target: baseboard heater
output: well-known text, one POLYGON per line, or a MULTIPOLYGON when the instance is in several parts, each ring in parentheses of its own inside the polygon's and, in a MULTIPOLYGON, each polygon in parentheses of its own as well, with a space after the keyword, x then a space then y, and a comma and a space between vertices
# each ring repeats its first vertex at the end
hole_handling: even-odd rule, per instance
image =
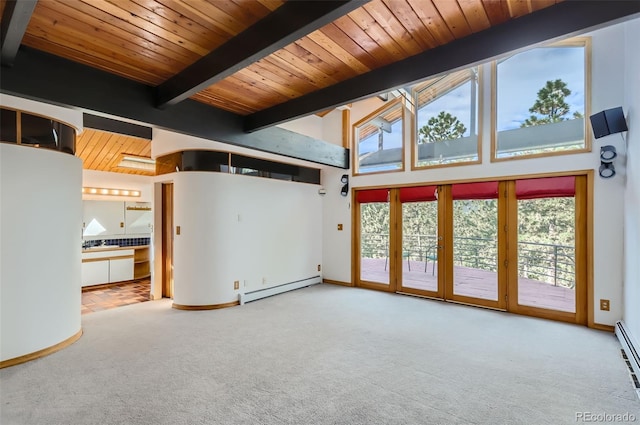
POLYGON ((629 333, 625 326, 624 322, 618 321, 615 327, 615 333, 626 355, 626 359, 625 359, 630 370, 631 375, 639 395, 640 397, 640 383, 637 378, 640 377, 640 355, 638 351, 639 348, 629 333))
POLYGON ((253 301, 267 297, 298 289, 316 284, 321 283, 321 276, 315 276, 313 277, 291 282, 268 288, 248 292, 239 295, 240 305, 253 301))

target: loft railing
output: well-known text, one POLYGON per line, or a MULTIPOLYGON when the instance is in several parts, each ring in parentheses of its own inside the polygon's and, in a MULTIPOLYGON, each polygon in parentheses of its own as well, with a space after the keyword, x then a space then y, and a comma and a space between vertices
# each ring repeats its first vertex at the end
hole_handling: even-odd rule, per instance
MULTIPOLYGON (((536 280, 559 286, 573 288, 575 284, 575 248, 571 246, 535 242, 519 241, 518 246, 518 272, 520 277, 536 280)), ((493 239, 468 237, 456 237, 454 241, 454 264, 461 266, 496 272, 497 268, 497 241, 493 239)), ((403 240, 403 259, 421 262, 437 261, 437 237, 432 235, 418 235, 404 235, 403 240)), ((361 258, 382 259, 388 260, 388 234, 364 233, 361 236, 361 258)))

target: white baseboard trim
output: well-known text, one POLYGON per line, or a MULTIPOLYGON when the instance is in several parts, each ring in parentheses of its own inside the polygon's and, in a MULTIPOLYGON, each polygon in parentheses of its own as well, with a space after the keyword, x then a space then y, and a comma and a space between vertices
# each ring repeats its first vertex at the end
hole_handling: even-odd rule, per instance
POLYGON ((619 341, 626 356, 626 360, 631 376, 632 382, 636 388, 636 393, 640 399, 640 381, 639 383, 640 375, 640 347, 631 334, 623 321, 618 321, 615 326, 615 334, 619 341))
POLYGON ((240 305, 263 298, 279 294, 293 290, 321 283, 322 281, 321 276, 316 276, 309 278, 287 283, 273 287, 253 291, 238 295, 239 296, 240 305))

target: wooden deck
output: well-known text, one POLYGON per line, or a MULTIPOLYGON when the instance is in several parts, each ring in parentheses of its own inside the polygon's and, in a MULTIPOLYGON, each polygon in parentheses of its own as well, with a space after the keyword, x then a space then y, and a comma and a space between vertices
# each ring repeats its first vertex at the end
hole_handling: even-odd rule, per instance
MULTIPOLYGON (((574 313, 575 309, 575 290, 535 280, 520 277, 518 283, 518 304, 523 305, 574 313)), ((454 294, 497 301, 497 273, 489 271, 459 266, 454 266, 454 294)), ((431 262, 426 263, 426 272, 424 262, 403 260, 403 287, 432 291, 437 291, 437 263, 431 262)), ((386 259, 366 259, 362 259, 361 276, 362 280, 389 284, 388 266, 385 271, 386 259)))

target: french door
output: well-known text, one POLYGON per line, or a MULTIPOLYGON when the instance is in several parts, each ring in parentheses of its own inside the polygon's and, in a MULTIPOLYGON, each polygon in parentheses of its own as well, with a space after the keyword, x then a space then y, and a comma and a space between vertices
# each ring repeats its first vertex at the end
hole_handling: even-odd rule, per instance
POLYGON ((355 191, 355 199, 357 260, 355 282, 357 286, 394 292, 407 293, 577 323, 586 323, 587 253, 587 175, 449 184, 355 191))
POLYGON ((391 279, 391 263, 395 266, 395 261, 391 253, 391 238, 390 223, 396 221, 395 214, 392 221, 392 211, 389 197, 391 190, 382 189, 380 190, 371 190, 359 193, 359 201, 356 208, 360 224, 357 228, 359 244, 358 255, 357 280, 361 286, 385 290, 395 290, 395 286, 391 286, 391 281, 395 285, 395 280, 391 279))

